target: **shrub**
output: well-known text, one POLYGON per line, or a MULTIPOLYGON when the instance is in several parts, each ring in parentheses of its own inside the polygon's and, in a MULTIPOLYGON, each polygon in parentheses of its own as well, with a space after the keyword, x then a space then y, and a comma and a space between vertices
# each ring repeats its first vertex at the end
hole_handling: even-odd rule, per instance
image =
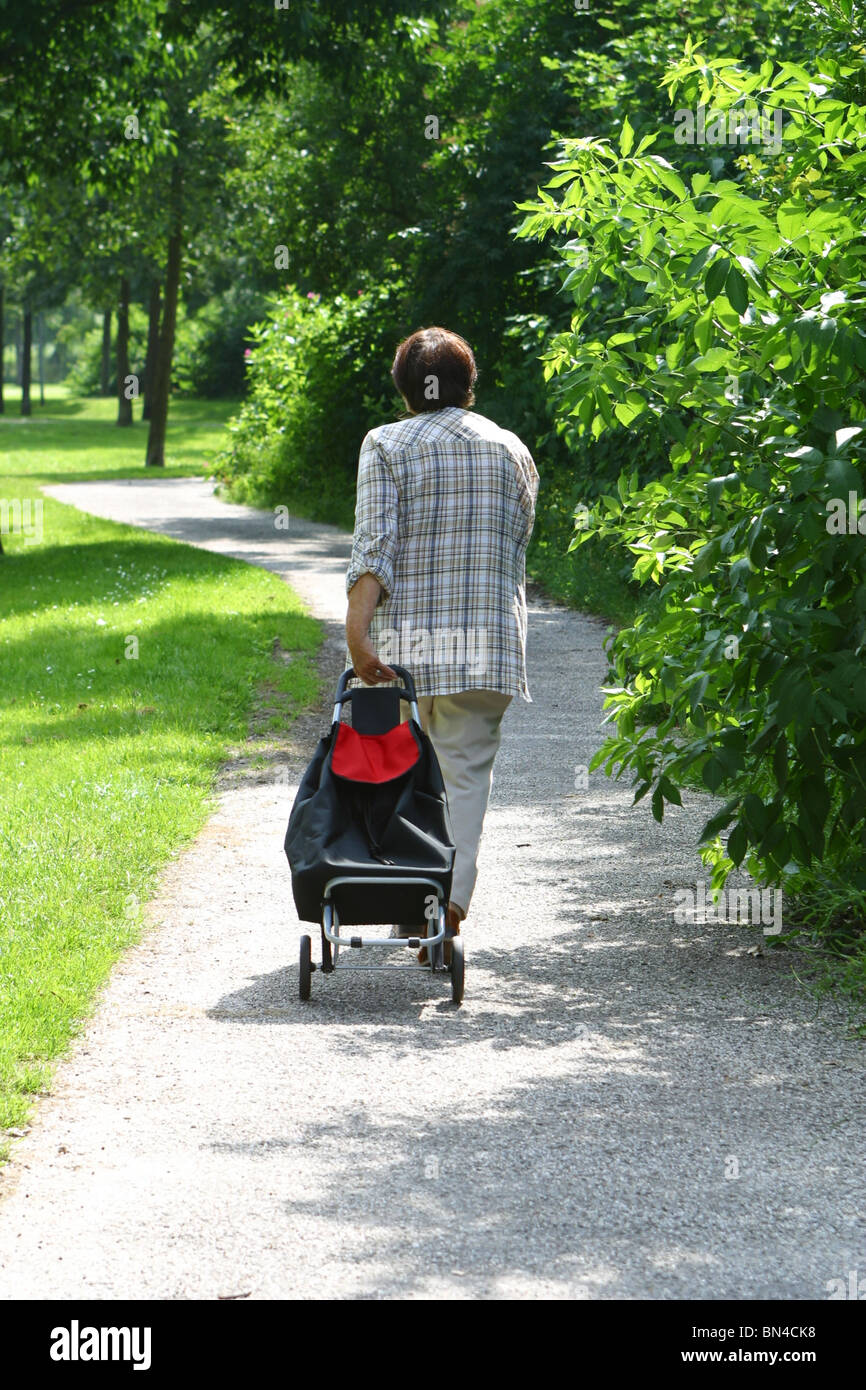
POLYGON ((304 296, 293 287, 272 301, 263 320, 253 326, 247 360, 247 400, 230 426, 231 446, 215 460, 212 470, 235 500, 269 506, 277 504, 351 529, 353 522, 358 453, 363 436, 374 426, 399 415, 403 408, 390 380, 390 367, 397 342, 411 330, 404 315, 402 282, 396 281, 361 291, 353 297, 339 295, 327 301, 312 293, 304 296))
POLYGON ((760 881, 804 884, 818 868, 844 892, 866 889, 866 701, 861 678, 866 632, 866 549, 856 512, 866 492, 866 336, 863 329, 863 192, 866 169, 866 107, 857 103, 859 67, 828 55, 813 75, 790 63, 753 73, 688 47, 683 61, 667 76, 672 98, 724 112, 760 104, 785 113, 784 150, 751 150, 738 160, 739 178, 715 177, 692 156, 690 187, 670 163, 650 152, 656 135, 638 140, 626 119, 617 151, 605 140, 566 140, 550 188, 528 212, 521 234, 544 237, 552 229, 571 238, 560 249, 577 305, 573 326, 548 343, 547 370, 559 387, 559 411, 582 436, 597 438, 620 426, 640 437, 649 420, 670 434, 670 470, 647 485, 630 471, 597 504, 574 546, 590 535, 622 539, 633 556, 634 578, 658 585, 658 599, 611 646, 616 683, 608 702, 616 727, 594 764, 633 772, 637 801, 647 795, 657 820, 694 775, 726 802, 703 829, 703 853, 716 888, 741 863, 760 881), (601 276, 628 287, 620 319, 601 332, 584 331, 592 289, 601 276), (659 707, 667 711, 657 728, 645 722, 659 707), (844 499, 845 525, 838 525, 836 499, 844 499))
POLYGON ((203 398, 237 398, 243 394, 246 379, 244 351, 248 344, 249 327, 266 311, 266 296, 240 284, 211 299, 195 313, 187 313, 178 324, 172 371, 173 382, 181 393, 203 398))

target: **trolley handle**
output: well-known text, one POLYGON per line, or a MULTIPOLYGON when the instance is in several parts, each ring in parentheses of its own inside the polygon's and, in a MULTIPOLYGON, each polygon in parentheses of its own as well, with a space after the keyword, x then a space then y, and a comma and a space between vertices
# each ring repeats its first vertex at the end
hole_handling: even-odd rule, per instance
MULTIPOLYGON (((392 669, 397 672, 404 682, 403 687, 398 688, 395 693, 402 699, 411 704, 417 704, 417 698, 414 681, 409 671, 404 667, 392 663, 392 669)), ((348 681, 353 678, 357 678, 354 668, 348 668, 340 677, 335 700, 335 709, 339 709, 344 702, 350 702, 357 691, 348 689, 348 681)))

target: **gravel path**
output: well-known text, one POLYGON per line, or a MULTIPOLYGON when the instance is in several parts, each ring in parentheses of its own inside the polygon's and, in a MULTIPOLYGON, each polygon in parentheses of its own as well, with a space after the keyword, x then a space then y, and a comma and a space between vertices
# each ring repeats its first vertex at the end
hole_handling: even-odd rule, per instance
POLYGON ((97 1009, 0 1181, 0 1296, 35 1298, 685 1298, 824 1298, 826 1282, 865 1267, 862 1046, 800 993, 783 952, 749 953, 763 938, 747 926, 674 926, 672 893, 704 876, 693 846, 705 807, 693 796, 659 828, 625 788, 597 774, 575 791, 575 765, 588 764, 600 738, 603 625, 534 597, 530 605, 530 685, 535 703, 514 702, 506 716, 473 907, 466 929, 467 995, 456 1011, 443 978, 314 975, 311 1003, 297 1001, 297 934, 282 840, 297 781, 324 723, 342 656, 343 579, 350 538, 335 529, 292 519, 289 533, 275 532, 271 514, 219 503, 198 479, 52 486, 52 497, 271 568, 289 580, 327 625, 322 708, 299 722, 281 758, 291 783, 256 782, 246 758, 227 768, 218 811, 194 845, 171 866, 149 911, 153 930, 117 967, 97 1009))

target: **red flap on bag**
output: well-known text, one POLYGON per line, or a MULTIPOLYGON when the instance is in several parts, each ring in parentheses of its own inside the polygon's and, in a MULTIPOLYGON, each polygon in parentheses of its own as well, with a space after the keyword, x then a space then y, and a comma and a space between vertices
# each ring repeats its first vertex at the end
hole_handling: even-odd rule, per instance
POLYGON ((362 735, 346 724, 340 723, 331 762, 333 773, 352 781, 371 783, 387 782, 403 774, 417 762, 420 756, 420 751, 409 722, 403 722, 382 735, 362 735))

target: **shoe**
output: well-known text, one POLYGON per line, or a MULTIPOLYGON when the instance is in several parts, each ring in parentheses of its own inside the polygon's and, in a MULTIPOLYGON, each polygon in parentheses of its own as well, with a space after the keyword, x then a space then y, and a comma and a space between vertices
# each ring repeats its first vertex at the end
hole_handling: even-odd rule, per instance
MULTIPOLYGON (((462 909, 455 904, 449 902, 446 912, 446 938, 443 943, 443 960, 445 968, 451 968, 452 952, 449 938, 460 934, 460 923, 466 916, 462 909)), ((420 965, 426 965, 428 961, 427 947, 422 947, 417 954, 420 965)))

